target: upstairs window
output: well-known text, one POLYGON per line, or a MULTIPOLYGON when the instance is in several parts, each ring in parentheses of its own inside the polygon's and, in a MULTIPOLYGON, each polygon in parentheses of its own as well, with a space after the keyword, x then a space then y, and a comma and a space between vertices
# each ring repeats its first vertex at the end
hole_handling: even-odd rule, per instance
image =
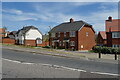
POLYGON ((88 32, 86 32, 86 36, 88 36, 88 32))
POLYGON ((112 32, 112 38, 120 38, 120 32, 112 32))
POLYGON ((75 32, 73 31, 71 32, 70 33, 70 37, 75 37, 75 32))
POLYGON ((51 33, 51 37, 55 37, 55 33, 51 33))

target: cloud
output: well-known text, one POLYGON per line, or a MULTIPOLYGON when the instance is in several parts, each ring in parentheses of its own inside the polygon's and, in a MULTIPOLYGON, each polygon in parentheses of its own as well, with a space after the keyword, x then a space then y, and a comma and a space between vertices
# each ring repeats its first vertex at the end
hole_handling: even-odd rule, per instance
POLYGON ((14 9, 3 9, 2 12, 7 13, 15 14, 20 15, 24 13, 20 10, 14 9))
MULTIPOLYGON (((30 13, 21 11, 22 10, 12 9, 8 10, 7 8, 7 10, 3 10, 4 12, 9 13, 11 13, 8 11, 12 10, 11 11, 13 10, 12 14, 16 14, 18 15, 4 14, 3 13, 3 18, 4 18, 10 21, 23 21, 27 20, 40 21, 44 22, 44 24, 49 23, 54 23, 56 24, 51 24, 49 25, 53 27, 56 26, 56 25, 64 22, 68 22, 70 18, 74 18, 75 21, 82 20, 88 22, 88 23, 93 25, 94 29, 98 32, 98 31, 102 31, 105 30, 105 20, 106 20, 108 16, 112 16, 114 18, 118 18, 118 9, 116 8, 107 9, 109 8, 111 4, 109 5, 108 3, 104 4, 106 3, 100 5, 101 10, 96 10, 96 12, 92 12, 88 14, 90 15, 84 16, 79 13, 80 14, 66 14, 63 12, 71 11, 71 9, 72 7, 69 8, 69 6, 71 6, 75 7, 89 5, 94 4, 96 3, 73 3, 75 4, 68 3, 67 5, 59 4, 55 4, 51 6, 50 7, 49 9, 48 5, 44 4, 41 5, 38 3, 39 4, 31 5, 36 11, 30 13), (59 6, 63 6, 64 7, 59 7, 59 6)), ((47 29, 49 28, 44 28, 45 31, 49 30, 47 29)), ((40 23, 38 24, 36 25, 44 25, 40 23)), ((45 26, 47 26, 46 24, 45 26)))

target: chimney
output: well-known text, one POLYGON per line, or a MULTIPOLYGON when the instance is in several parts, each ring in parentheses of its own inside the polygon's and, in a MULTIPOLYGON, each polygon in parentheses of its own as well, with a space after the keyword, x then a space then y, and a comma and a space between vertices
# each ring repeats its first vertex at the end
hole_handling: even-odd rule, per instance
POLYGON ((108 18, 109 21, 112 21, 112 17, 110 15, 108 18))
POLYGON ((74 22, 74 19, 71 18, 70 21, 70 23, 74 22))

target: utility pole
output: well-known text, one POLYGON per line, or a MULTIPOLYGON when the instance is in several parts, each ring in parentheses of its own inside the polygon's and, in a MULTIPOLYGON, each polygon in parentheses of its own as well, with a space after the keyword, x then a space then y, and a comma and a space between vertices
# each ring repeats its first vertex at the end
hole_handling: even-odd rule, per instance
POLYGON ((51 36, 51 32, 50 32, 52 28, 50 27, 52 26, 48 26, 50 30, 48 33, 49 35, 49 45, 52 51, 52 46, 50 45, 51 43, 50 44, 51 39, 50 41, 51 36))

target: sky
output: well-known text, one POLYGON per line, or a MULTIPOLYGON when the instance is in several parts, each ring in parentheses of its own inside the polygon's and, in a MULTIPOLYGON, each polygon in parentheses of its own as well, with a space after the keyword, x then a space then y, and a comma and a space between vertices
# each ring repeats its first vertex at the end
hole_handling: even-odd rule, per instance
POLYGON ((2 24, 3 28, 5 26, 10 31, 16 31, 24 26, 31 26, 31 25, 36 27, 44 34, 48 32, 50 30, 48 26, 49 26, 52 28, 60 24, 65 22, 69 22, 69 19, 72 18, 76 21, 82 20, 92 25, 97 34, 97 32, 105 30, 105 20, 109 17, 107 16, 112 16, 114 20, 115 19, 118 19, 118 2, 2 2, 2 24))

